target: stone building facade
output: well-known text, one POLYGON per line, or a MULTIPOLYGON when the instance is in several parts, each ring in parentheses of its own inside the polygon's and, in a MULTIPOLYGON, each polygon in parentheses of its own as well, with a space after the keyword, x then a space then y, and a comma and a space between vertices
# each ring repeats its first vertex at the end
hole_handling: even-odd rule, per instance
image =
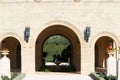
MULTIPOLYGON (((11 69, 20 69, 18 70, 24 73, 35 73, 40 72, 36 70, 42 65, 42 46, 44 42, 49 36, 57 34, 65 36, 71 43, 73 48, 72 61, 72 62, 75 67, 77 71, 84 75, 89 74, 96 71, 97 70, 102 69, 102 70, 106 69, 106 60, 108 55, 107 54, 106 49, 109 43, 112 43, 112 46, 118 48, 120 44, 120 1, 118 0, 34 0, 0 0, 0 34, 1 50, 3 47, 7 47, 10 51, 9 57, 11 61, 11 69), (24 39, 24 33, 26 26, 30 27, 30 36, 28 41, 27 43, 24 39), (86 27, 90 27, 90 38, 89 36, 88 41, 87 43, 84 39, 85 35, 84 34, 86 27)), ((114 56, 117 60, 120 56, 120 54, 117 50, 114 56)))

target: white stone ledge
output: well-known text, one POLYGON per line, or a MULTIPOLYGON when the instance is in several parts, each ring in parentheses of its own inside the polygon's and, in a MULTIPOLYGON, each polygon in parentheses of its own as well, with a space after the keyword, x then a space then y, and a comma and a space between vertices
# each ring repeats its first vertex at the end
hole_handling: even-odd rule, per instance
MULTIPOLYGON (((52 66, 57 65, 53 62, 46 62, 46 64, 44 65, 48 66, 52 66)), ((71 65, 67 62, 63 62, 58 65, 68 66, 71 65)))
POLYGON ((0 3, 22 3, 20 2, 25 3, 36 2, 36 3, 49 2, 78 2, 91 3, 120 3, 120 0, 0 0, 0 3))
POLYGON ((75 1, 73 0, 41 0, 42 2, 47 1, 53 1, 57 2, 55 1, 60 2, 60 1, 64 2, 71 1, 75 1))
POLYGON ((14 3, 19 2, 26 2, 24 3, 34 2, 34 0, 0 0, 0 3, 12 3, 16 2, 14 3))

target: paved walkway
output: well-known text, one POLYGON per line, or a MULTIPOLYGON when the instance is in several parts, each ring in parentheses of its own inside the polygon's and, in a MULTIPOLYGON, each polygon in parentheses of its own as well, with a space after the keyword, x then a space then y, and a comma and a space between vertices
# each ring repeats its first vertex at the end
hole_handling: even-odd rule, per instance
POLYGON ((69 73, 38 73, 40 74, 32 75, 26 75, 26 77, 22 80, 93 80, 88 76, 83 76, 79 74, 69 73))

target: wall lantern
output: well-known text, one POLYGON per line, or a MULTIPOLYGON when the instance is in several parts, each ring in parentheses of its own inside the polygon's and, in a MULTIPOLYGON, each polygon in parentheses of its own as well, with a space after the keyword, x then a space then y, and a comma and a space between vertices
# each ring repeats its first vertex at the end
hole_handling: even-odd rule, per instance
POLYGON ((28 27, 25 27, 24 34, 24 39, 27 43, 29 41, 30 33, 30 27, 26 26, 28 27))
POLYGON ((90 35, 90 27, 86 27, 86 29, 84 31, 84 39, 87 43, 88 42, 90 35))

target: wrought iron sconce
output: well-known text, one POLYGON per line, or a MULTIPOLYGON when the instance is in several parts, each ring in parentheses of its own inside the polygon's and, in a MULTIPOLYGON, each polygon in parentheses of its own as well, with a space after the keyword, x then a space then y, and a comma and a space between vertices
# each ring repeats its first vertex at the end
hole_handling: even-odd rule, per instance
POLYGON ((90 27, 86 27, 86 29, 84 31, 84 39, 87 43, 88 42, 90 35, 90 27))
POLYGON ((26 26, 28 27, 25 27, 24 34, 24 39, 27 43, 29 41, 30 33, 30 27, 26 26))

